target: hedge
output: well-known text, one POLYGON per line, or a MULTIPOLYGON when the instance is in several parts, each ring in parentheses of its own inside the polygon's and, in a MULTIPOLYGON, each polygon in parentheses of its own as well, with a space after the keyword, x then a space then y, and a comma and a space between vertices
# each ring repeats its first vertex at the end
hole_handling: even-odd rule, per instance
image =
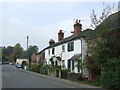
POLYGON ((103 71, 101 84, 106 88, 113 88, 117 89, 120 88, 120 59, 112 59, 108 60, 108 61, 104 66, 104 70, 103 71))

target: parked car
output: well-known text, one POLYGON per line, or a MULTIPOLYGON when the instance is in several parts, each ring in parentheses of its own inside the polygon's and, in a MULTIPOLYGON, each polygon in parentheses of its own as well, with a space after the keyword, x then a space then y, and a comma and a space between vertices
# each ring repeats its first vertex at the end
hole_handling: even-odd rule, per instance
POLYGON ((9 64, 9 62, 2 62, 2 64, 9 64))
POLYGON ((8 63, 11 65, 14 65, 14 63, 12 62, 8 63))
POLYGON ((14 65, 18 68, 22 68, 22 65, 20 64, 16 64, 14 65))

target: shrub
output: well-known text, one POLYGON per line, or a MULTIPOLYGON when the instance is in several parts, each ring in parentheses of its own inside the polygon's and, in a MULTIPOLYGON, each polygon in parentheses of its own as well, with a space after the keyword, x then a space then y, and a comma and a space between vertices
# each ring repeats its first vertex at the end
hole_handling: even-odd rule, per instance
POLYGON ((40 73, 43 74, 48 75, 48 69, 51 67, 47 65, 40 68, 40 73))
POLYGON ((95 76, 95 81, 88 81, 89 83, 90 84, 94 86, 100 86, 101 84, 101 76, 95 76))
POLYGON ((117 89, 120 88, 120 59, 112 59, 108 60, 107 64, 104 65, 104 68, 102 78, 102 83, 105 88, 113 88, 117 89))
POLYGON ((35 64, 31 64, 30 67, 30 71, 36 72, 40 73, 40 67, 42 66, 35 64))
POLYGON ((50 66, 49 68, 50 72, 55 72, 57 70, 61 70, 61 66, 53 65, 55 66, 50 66))
POLYGON ((67 75, 67 79, 75 81, 81 81, 82 79, 82 75, 79 73, 68 73, 67 75))
POLYGON ((61 78, 67 79, 65 78, 67 78, 68 70, 61 70, 61 78))

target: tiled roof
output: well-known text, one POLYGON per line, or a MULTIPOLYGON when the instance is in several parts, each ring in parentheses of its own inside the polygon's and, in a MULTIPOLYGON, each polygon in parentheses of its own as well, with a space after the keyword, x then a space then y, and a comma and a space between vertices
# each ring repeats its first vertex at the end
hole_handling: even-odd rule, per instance
POLYGON ((68 42, 78 39, 83 36, 87 36, 85 37, 88 38, 91 36, 88 34, 93 32, 93 30, 89 29, 87 29, 81 32, 77 35, 72 35, 68 37, 67 37, 62 40, 58 42, 57 42, 51 46, 47 47, 48 48, 54 47, 68 42))
POLYGON ((77 35, 72 35, 63 39, 64 40, 59 41, 52 45, 45 48, 41 51, 37 54, 39 54, 46 50, 47 49, 60 45, 71 41, 74 40, 78 39, 83 36, 87 36, 84 38, 89 39, 90 38, 93 32, 93 30, 89 29, 87 29, 81 32, 77 35))

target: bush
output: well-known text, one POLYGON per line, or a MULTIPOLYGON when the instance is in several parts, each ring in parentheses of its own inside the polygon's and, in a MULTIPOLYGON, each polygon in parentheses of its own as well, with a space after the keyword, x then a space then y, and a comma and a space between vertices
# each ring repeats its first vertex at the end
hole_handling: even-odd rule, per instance
POLYGON ((108 60, 107 64, 104 65, 104 68, 102 78, 102 83, 105 88, 113 88, 117 89, 120 88, 120 59, 112 59, 108 60))
POLYGON ((48 69, 51 68, 47 65, 40 68, 40 73, 43 74, 48 75, 48 69))
POLYGON ((66 79, 67 78, 68 70, 61 70, 61 78, 66 79))
POLYGON ((68 73, 67 75, 67 79, 75 81, 81 81, 82 79, 82 75, 79 73, 68 73))
POLYGON ((95 81, 88 81, 89 83, 90 84, 94 86, 100 86, 101 84, 101 76, 95 76, 95 81))
POLYGON ((36 72, 40 73, 40 67, 42 66, 35 64, 31 64, 29 70, 30 68, 30 71, 36 72))
POLYGON ((55 66, 50 66, 49 68, 50 72, 55 72, 57 70, 61 70, 61 66, 53 65, 55 66))

